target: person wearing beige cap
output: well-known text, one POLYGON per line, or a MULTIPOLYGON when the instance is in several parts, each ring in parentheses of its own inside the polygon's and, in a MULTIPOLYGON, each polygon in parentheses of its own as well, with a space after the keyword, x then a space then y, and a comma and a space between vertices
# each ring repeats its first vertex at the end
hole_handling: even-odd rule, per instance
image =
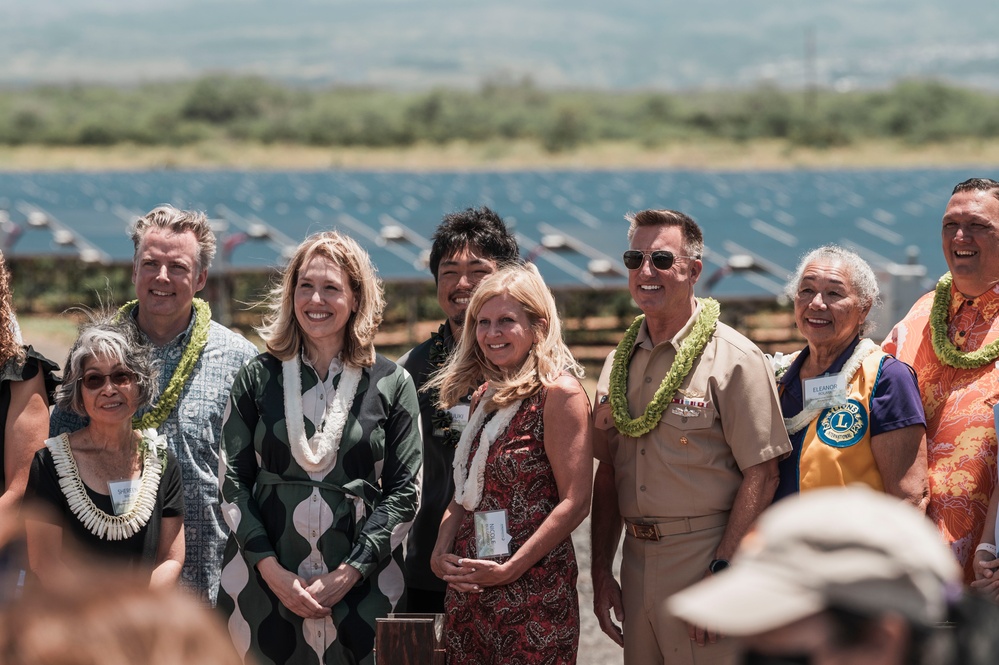
POLYGON ((978 652, 994 659, 999 623, 996 609, 981 599, 962 595, 962 570, 933 524, 913 507, 865 487, 819 489, 780 502, 764 512, 754 529, 744 538, 728 569, 671 597, 668 611, 683 619, 741 639, 744 663, 758 665, 784 663, 848 663, 852 665, 967 664, 986 662, 978 652))

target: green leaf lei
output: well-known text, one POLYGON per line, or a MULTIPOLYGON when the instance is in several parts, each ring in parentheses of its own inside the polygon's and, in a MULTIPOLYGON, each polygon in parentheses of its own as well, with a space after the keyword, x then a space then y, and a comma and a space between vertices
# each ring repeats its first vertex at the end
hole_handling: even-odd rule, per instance
POLYGON ((937 284, 930 314, 931 338, 933 348, 939 360, 948 366, 960 369, 976 369, 994 361, 999 357, 999 339, 975 351, 963 353, 952 343, 947 334, 948 328, 948 318, 951 302, 952 273, 948 272, 941 277, 937 284))
MULTIPOLYGON (((431 425, 434 431, 441 430, 442 434, 443 444, 455 449, 462 433, 452 429, 453 415, 448 411, 437 407, 440 397, 439 390, 435 388, 429 392, 430 403, 436 407, 431 417, 431 425)), ((431 335, 432 344, 428 359, 431 365, 437 370, 443 367, 450 355, 445 346, 444 334, 447 324, 443 323, 437 331, 431 335)))
MULTIPOLYGON (((197 298, 193 302, 195 313, 195 324, 180 361, 166 388, 160 395, 155 406, 140 418, 133 418, 133 428, 141 430, 158 429, 174 409, 186 384, 192 375, 195 366, 208 341, 208 334, 211 317, 211 311, 207 301, 197 298)), ((136 299, 122 306, 119 311, 119 318, 128 316, 138 303, 136 299)))
POLYGON ((610 399, 615 426, 621 434, 635 438, 642 436, 655 428, 680 385, 690 371, 694 361, 702 352, 716 328, 720 310, 718 302, 712 298, 700 299, 702 309, 689 334, 683 342, 673 363, 641 418, 631 419, 627 401, 628 368, 632 352, 644 315, 638 316, 631 325, 616 350, 610 377, 610 399))

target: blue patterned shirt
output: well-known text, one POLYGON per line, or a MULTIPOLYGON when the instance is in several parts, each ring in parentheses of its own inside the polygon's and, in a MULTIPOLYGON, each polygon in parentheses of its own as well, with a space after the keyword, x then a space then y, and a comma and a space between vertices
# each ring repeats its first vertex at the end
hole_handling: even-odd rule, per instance
MULTIPOLYGON (((166 436, 179 461, 183 480, 185 512, 184 521, 186 552, 180 584, 214 606, 218 590, 222 555, 229 531, 220 514, 218 483, 219 447, 223 415, 235 375, 244 364, 259 353, 258 349, 242 336, 212 320, 206 346, 175 408, 157 431, 166 436)), ((164 346, 152 345, 154 358, 159 362, 159 390, 164 390, 178 365, 194 325, 193 315, 188 329, 164 346)), ((88 421, 73 413, 55 407, 50 422, 50 436, 81 429, 88 421)), ((148 408, 136 414, 141 416, 148 408)))

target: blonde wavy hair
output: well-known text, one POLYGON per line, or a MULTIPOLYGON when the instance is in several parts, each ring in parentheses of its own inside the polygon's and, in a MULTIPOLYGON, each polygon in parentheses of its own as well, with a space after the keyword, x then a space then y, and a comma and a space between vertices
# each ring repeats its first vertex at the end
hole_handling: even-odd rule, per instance
POLYGON ((15 317, 9 271, 3 255, 0 251, 0 368, 9 360, 16 358, 22 363, 25 358, 25 353, 22 345, 18 339, 14 322, 15 317))
POLYGON ((482 281, 474 292, 465 316, 465 323, 458 345, 446 365, 430 379, 424 390, 439 388, 441 408, 450 408, 485 380, 495 392, 490 403, 482 406, 490 410, 504 407, 515 401, 532 396, 544 386, 552 386, 562 374, 570 373, 579 378, 583 378, 583 369, 574 358, 562 337, 562 328, 553 296, 533 264, 514 264, 502 268, 482 281), (512 374, 504 371, 486 359, 477 341, 476 332, 476 320, 486 302, 501 295, 509 295, 523 306, 534 334, 535 342, 524 363, 512 374))
POLYGON ((312 234, 300 244, 282 275, 279 283, 271 292, 266 302, 269 311, 257 331, 266 345, 267 351, 282 361, 292 359, 307 341, 295 317, 294 294, 300 271, 314 257, 319 256, 331 261, 343 270, 352 291, 356 305, 356 311, 351 313, 346 327, 343 354, 343 362, 360 367, 372 366, 375 359, 374 339, 381 321, 385 304, 382 284, 366 251, 354 240, 335 231, 312 234))

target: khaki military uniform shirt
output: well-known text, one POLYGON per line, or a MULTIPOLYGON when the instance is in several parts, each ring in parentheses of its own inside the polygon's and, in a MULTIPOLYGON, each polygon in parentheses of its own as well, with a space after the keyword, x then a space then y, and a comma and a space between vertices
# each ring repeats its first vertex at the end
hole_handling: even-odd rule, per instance
MULTIPOLYGON (((637 439, 621 435, 615 430, 607 392, 614 353, 609 354, 598 382, 594 415, 595 427, 607 431, 614 466, 620 513, 627 521, 710 515, 730 510, 743 478, 741 470, 791 452, 791 446, 783 423, 771 367, 756 345, 730 327, 719 321, 717 329, 669 404, 657 428, 637 439)), ((638 335, 629 368, 628 401, 632 417, 639 416, 652 399, 701 310, 700 303, 691 318, 673 339, 653 346, 644 322, 638 335)))

